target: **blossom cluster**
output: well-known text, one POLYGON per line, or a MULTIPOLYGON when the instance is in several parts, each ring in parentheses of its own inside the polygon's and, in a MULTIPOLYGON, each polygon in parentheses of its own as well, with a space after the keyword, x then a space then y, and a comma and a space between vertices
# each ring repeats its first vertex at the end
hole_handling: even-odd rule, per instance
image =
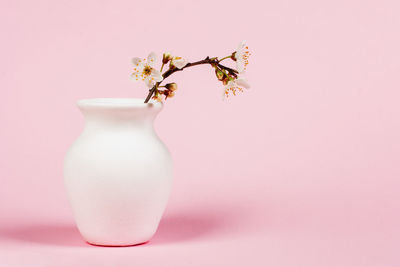
POLYGON ((147 97, 145 102, 146 104, 151 97, 154 100, 162 102, 163 101, 174 96, 177 89, 177 84, 174 82, 162 85, 162 82, 173 73, 180 70, 197 65, 205 64, 209 64, 214 68, 217 79, 223 83, 223 89, 222 93, 223 99, 227 98, 231 95, 235 95, 239 92, 243 92, 243 89, 251 88, 244 76, 247 67, 250 54, 245 41, 242 41, 239 45, 236 51, 229 55, 221 58, 215 57, 212 58, 208 57, 205 59, 195 62, 190 63, 182 57, 178 56, 174 56, 169 53, 164 53, 162 59, 162 64, 160 70, 156 69, 157 61, 157 56, 154 52, 150 53, 146 59, 142 59, 136 57, 132 59, 133 66, 133 72, 131 76, 135 81, 142 81, 150 88, 148 97, 147 97), (236 63, 236 68, 231 68, 221 64, 222 60, 231 59, 236 63), (162 72, 165 66, 169 67, 163 74, 162 72))

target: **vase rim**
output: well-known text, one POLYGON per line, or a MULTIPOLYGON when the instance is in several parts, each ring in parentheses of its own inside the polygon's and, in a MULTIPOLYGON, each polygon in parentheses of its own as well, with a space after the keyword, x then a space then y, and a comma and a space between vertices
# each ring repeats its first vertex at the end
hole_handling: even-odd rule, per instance
POLYGON ((153 107, 151 106, 158 107, 162 107, 162 103, 157 101, 151 100, 147 103, 143 103, 145 99, 139 98, 91 98, 89 99, 81 99, 77 101, 77 105, 80 107, 93 107, 116 108, 136 108, 153 107))

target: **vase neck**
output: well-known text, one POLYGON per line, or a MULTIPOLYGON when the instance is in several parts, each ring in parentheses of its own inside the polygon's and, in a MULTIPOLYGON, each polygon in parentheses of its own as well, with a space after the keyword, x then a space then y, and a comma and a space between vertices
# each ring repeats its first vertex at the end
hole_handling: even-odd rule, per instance
POLYGON ((109 127, 128 126, 152 126, 153 122, 155 118, 162 108, 162 104, 157 102, 155 103, 144 103, 144 99, 138 99, 128 98, 124 99, 120 98, 103 98, 101 99, 94 99, 80 100, 77 104, 84 116, 87 126, 109 127))

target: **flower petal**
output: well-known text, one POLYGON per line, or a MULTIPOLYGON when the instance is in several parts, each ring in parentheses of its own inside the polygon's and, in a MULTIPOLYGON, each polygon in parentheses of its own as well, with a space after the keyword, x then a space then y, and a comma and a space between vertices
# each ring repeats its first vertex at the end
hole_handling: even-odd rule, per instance
POLYGON ((144 68, 145 68, 145 63, 144 65, 143 61, 138 64, 140 65, 135 66, 134 71, 136 71, 141 74, 142 73, 144 68))
POLYGON ((238 51, 242 51, 243 49, 244 47, 245 49, 246 44, 246 40, 243 40, 238 46, 237 52, 238 51))
POLYGON ((148 88, 152 88, 154 86, 155 82, 156 81, 152 80, 150 76, 147 76, 145 79, 145 83, 148 88))
POLYGON ((133 72, 130 76, 130 78, 134 81, 139 81, 140 77, 138 73, 136 71, 134 74, 133 72))
POLYGON ((141 60, 141 59, 137 57, 133 57, 135 58, 132 58, 132 61, 133 65, 138 66, 140 64, 141 60))
POLYGON ((153 68, 151 72, 151 75, 150 75, 154 80, 155 82, 159 82, 163 80, 163 76, 162 76, 161 72, 153 68))
POLYGON ((188 62, 184 58, 178 57, 174 57, 172 60, 172 64, 176 67, 180 69, 181 69, 186 66, 188 62))
POLYGON ((235 81, 237 85, 246 89, 249 89, 250 88, 250 84, 248 82, 245 78, 237 78, 235 81))
POLYGON ((237 57, 236 64, 237 70, 239 73, 243 73, 245 69, 245 63, 241 57, 237 57))
POLYGON ((157 56, 155 52, 151 52, 148 56, 147 59, 147 64, 152 67, 154 66, 154 65, 157 61, 157 56))

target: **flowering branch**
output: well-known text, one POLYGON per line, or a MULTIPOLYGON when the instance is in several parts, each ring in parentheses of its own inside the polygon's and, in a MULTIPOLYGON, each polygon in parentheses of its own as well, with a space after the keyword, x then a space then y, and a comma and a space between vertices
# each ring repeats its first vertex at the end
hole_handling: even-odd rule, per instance
POLYGON ((163 81, 174 73, 193 66, 208 64, 215 69, 215 73, 218 79, 225 85, 223 93, 223 98, 228 97, 230 91, 234 96, 238 91, 242 92, 244 88, 248 88, 250 87, 245 78, 238 77, 244 74, 244 71, 248 63, 248 58, 250 54, 244 40, 239 46, 237 50, 230 55, 219 59, 216 57, 211 58, 207 56, 205 59, 190 63, 180 57, 173 57, 168 53, 164 53, 163 56, 161 70, 159 71, 154 68, 156 57, 154 53, 150 54, 147 59, 143 59, 135 58, 132 60, 134 65, 134 72, 131 76, 136 80, 143 80, 150 89, 144 103, 148 103, 151 98, 161 102, 163 95, 166 99, 175 95, 174 91, 178 89, 176 83, 171 83, 161 86, 163 81), (220 62, 229 58, 236 62, 236 69, 231 68, 221 64, 220 62), (169 63, 169 69, 162 74, 161 75, 162 68, 169 63), (164 90, 160 90, 160 87, 165 88, 164 90))
POLYGON ((216 65, 220 68, 227 70, 230 74, 231 73, 235 75, 239 72, 235 70, 225 66, 219 63, 219 61, 215 58, 210 59, 208 56, 207 58, 206 58, 202 60, 190 63, 188 63, 183 67, 181 69, 177 68, 170 69, 163 74, 162 73, 163 78, 161 81, 156 83, 149 91, 149 93, 146 98, 144 102, 144 103, 148 103, 148 102, 156 91, 159 85, 168 77, 174 73, 178 71, 181 71, 186 68, 198 65, 209 64, 212 66, 216 65))

